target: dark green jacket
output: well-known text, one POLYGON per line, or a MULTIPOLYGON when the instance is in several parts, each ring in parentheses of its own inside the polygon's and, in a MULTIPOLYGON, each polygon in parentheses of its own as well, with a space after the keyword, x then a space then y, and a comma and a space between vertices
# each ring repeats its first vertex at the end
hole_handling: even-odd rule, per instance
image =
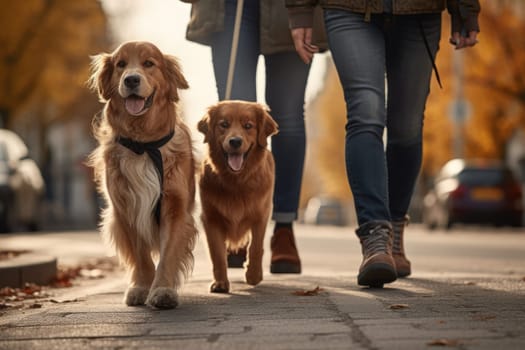
MULTIPOLYGON (((262 54, 271 54, 280 52, 295 51, 289 28, 287 13, 283 0, 260 0, 260 50, 262 54)), ((187 27, 186 38, 191 41, 206 45, 210 44, 211 34, 224 30, 224 0, 182 0, 183 2, 192 2, 191 17, 187 27)), ((322 49, 327 49, 327 43, 321 9, 318 6, 312 13, 312 23, 314 24, 313 37, 313 42, 322 49)))
MULTIPOLYGON (((441 12, 447 8, 451 16, 451 21, 452 25, 451 32, 460 32, 463 27, 468 31, 479 31, 478 18, 480 7, 478 0, 392 0, 392 7, 393 14, 398 15, 433 13, 437 13, 441 12)), ((315 6, 319 5, 324 8, 341 9, 365 14, 365 19, 369 18, 370 14, 383 12, 383 0, 285 0, 286 6, 289 12, 290 25, 292 28, 303 27, 311 27, 313 22, 312 10, 315 6)))

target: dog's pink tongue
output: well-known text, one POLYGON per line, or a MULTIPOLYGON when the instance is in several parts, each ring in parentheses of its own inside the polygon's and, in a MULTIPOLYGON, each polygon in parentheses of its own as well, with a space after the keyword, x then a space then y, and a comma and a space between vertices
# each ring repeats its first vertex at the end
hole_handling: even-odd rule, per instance
POLYGON ((138 97, 127 97, 125 101, 125 105, 126 109, 130 114, 134 115, 138 114, 143 110, 145 103, 145 99, 138 97))
POLYGON ((228 163, 231 169, 235 171, 239 171, 242 167, 243 163, 243 155, 241 154, 228 154, 228 163))

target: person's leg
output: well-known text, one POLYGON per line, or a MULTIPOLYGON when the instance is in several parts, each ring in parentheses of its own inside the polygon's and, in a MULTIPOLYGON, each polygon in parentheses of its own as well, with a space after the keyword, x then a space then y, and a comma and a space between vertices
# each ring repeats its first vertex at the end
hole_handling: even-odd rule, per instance
POLYGON ((329 41, 332 54, 342 85, 347 108, 346 140, 345 149, 347 174, 354 198, 359 226, 369 221, 378 220, 391 221, 388 207, 387 172, 383 141, 383 133, 386 121, 385 96, 385 55, 384 36, 381 26, 375 21, 365 22, 362 14, 338 10, 327 10, 325 15, 329 41))
MULTIPOLYGON (((259 37, 259 2, 256 0, 245 0, 243 10, 236 61, 232 84, 231 99, 235 99, 251 101, 256 101, 256 78, 257 64, 260 52, 259 37)), ((224 30, 213 35, 211 45, 213 66, 219 100, 224 100, 225 96, 232 44, 237 2, 236 0, 225 0, 225 17, 224 30)))
POLYGON ((272 273, 301 273, 301 265, 294 238, 292 224, 297 218, 297 214, 302 180, 306 141, 304 119, 304 108, 305 90, 310 66, 303 63, 295 52, 284 52, 265 56, 266 74, 266 100, 270 108, 270 113, 279 126, 279 133, 273 136, 271 144, 276 166, 276 175, 274 193, 272 218, 276 224, 271 244, 272 256, 270 269, 272 273))
POLYGON ((391 250, 392 240, 392 229, 388 201, 386 160, 383 141, 383 133, 386 122, 385 93, 385 39, 382 25, 384 16, 373 16, 371 22, 365 22, 363 15, 339 10, 326 10, 325 21, 330 47, 343 89, 347 108, 346 141, 345 149, 347 173, 355 203, 359 227, 356 231, 362 245, 363 261, 359 269, 358 284, 380 287, 397 279, 391 250))
MULTIPOLYGON (((244 3, 235 68, 234 72, 230 99, 234 99, 252 101, 256 101, 256 77, 257 65, 260 53, 259 36, 259 0, 245 0, 244 3)), ((232 47, 233 35, 237 4, 237 0, 225 0, 225 16, 224 31, 213 34, 211 45, 213 67, 216 83, 218 96, 221 101, 225 99, 227 80, 230 61, 230 55, 232 47)), ((246 248, 241 248, 237 251, 233 252, 228 252, 228 267, 242 267, 246 258, 246 248)))
POLYGON ((422 136, 424 109, 429 92, 430 81, 432 73, 432 65, 421 30, 420 24, 434 58, 438 50, 441 27, 441 17, 438 13, 434 15, 396 16, 387 30, 387 68, 388 90, 387 125, 388 138, 387 145, 388 183, 390 201, 389 206, 393 221, 401 221, 407 214, 415 183, 419 173, 422 159, 422 136))
POLYGON ((411 274, 411 262, 405 257, 404 242, 404 229, 408 222, 408 209, 422 161, 422 136, 424 111, 429 89, 432 72, 432 63, 425 42, 425 38, 434 59, 438 50, 441 30, 441 14, 396 17, 387 25, 387 68, 388 90, 387 125, 388 134, 387 151, 389 202, 389 206, 392 217, 393 231, 393 255, 396 265, 398 277, 404 277, 411 274))

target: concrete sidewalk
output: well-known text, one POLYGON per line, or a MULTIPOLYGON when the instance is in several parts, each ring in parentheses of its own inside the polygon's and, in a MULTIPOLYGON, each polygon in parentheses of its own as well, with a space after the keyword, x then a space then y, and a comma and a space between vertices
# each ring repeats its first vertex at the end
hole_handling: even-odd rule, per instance
MULTIPOLYGON (((524 267, 517 264, 501 275, 476 273, 463 270, 438 272, 427 269, 379 289, 362 288, 356 284, 356 270, 360 261, 359 246, 355 237, 346 233, 350 228, 298 226, 298 242, 303 262, 303 275, 271 275, 268 271, 269 253, 265 254, 265 280, 254 288, 243 283, 243 270, 229 269, 232 293, 225 295, 207 293, 212 271, 203 242, 199 242, 195 254, 196 258, 195 271, 181 292, 180 305, 175 310, 162 311, 141 307, 127 307, 122 302, 125 280, 122 271, 117 270, 98 280, 79 280, 73 288, 49 290, 52 296, 39 302, 42 307, 0 310, 0 349, 271 349, 431 349, 445 346, 460 349, 525 349, 525 296, 524 267), (320 287, 318 292, 300 293, 313 290, 320 287)), ((4 249, 31 249, 59 257, 59 263, 73 264, 88 259, 103 256, 107 253, 96 232, 0 236, 0 246, 4 249)), ((412 240, 429 245, 437 237, 420 235, 412 240)), ((426 259, 414 252, 410 257, 413 263, 426 259)), ((524 239, 516 236, 520 245, 524 239)))

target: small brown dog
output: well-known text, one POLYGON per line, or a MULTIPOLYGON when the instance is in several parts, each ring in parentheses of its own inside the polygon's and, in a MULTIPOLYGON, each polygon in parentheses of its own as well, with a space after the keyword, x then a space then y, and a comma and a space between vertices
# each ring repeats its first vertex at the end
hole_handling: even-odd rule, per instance
POLYGON ((262 263, 264 235, 271 211, 274 182, 274 159, 267 147, 267 138, 277 132, 277 124, 262 105, 256 103, 240 101, 223 101, 209 108, 208 112, 198 124, 198 130, 205 135, 204 142, 208 144, 208 155, 203 164, 199 185, 202 208, 202 218, 213 267, 214 280, 210 288, 211 292, 222 293, 229 293, 229 283, 227 275, 227 249, 234 250, 249 243, 246 266, 245 277, 247 284, 257 285, 263 279, 262 263))
POLYGON ((104 195, 107 205, 102 215, 101 232, 115 247, 120 259, 130 274, 130 282, 125 295, 126 305, 147 305, 158 308, 172 308, 178 305, 177 290, 193 266, 193 250, 197 232, 192 214, 195 198, 195 164, 192 143, 189 130, 177 114, 175 103, 179 100, 177 89, 187 89, 188 85, 175 58, 164 54, 153 44, 145 42, 129 42, 123 44, 110 54, 102 53, 92 58, 92 73, 89 84, 98 94, 105 106, 100 116, 95 119, 94 129, 99 145, 90 156, 90 164, 94 169, 99 191, 104 195), (158 257, 157 268, 152 257, 158 257))

